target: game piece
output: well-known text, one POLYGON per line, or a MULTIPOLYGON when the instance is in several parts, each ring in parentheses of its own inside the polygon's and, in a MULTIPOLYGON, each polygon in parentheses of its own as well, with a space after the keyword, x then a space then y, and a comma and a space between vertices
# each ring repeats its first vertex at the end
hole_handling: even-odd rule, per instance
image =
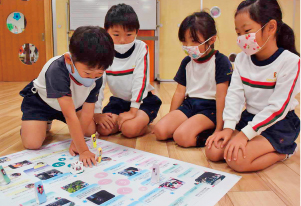
POLYGON ((0 165, 0 172, 1 170, 0 175, 1 175, 3 180, 4 180, 4 184, 9 184, 11 181, 7 174, 6 173, 3 167, 0 165))
POLYGON ((151 181, 153 183, 158 183, 160 180, 160 172, 159 168, 160 168, 158 164, 154 164, 152 168, 152 172, 151 181))
POLYGON ((70 168, 70 172, 73 174, 78 174, 84 172, 84 170, 83 163, 79 161, 75 161, 77 162, 71 164, 70 168))
POLYGON ((102 159, 102 149, 100 146, 98 149, 97 162, 100 163, 102 159))
POLYGON ((91 146, 94 148, 98 147, 97 146, 96 138, 96 134, 92 134, 91 137, 91 146))
POLYGON ((45 191, 42 181, 39 181, 34 184, 35 191, 35 195, 37 203, 40 204, 45 203, 47 201, 47 197, 45 191))

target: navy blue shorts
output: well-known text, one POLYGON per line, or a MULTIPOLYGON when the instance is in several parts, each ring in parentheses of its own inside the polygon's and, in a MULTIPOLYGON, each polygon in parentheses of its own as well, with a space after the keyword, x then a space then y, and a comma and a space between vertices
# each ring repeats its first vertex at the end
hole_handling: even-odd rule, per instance
POLYGON ((209 118, 216 126, 216 102, 215 100, 211 100, 198 98, 193 98, 187 97, 178 109, 179 110, 181 111, 189 118, 197 114, 202 114, 209 118))
MULTIPOLYGON (((300 120, 298 116, 296 115, 294 111, 290 111, 283 120, 280 121, 271 126, 261 133, 261 135, 265 137, 271 144, 278 153, 289 154, 293 154, 297 145, 295 142, 299 134, 300 130, 300 120)), ((250 113, 245 110, 242 114, 240 122, 237 124, 236 129, 239 131, 246 126, 247 126, 249 121, 252 121, 255 115, 250 113)))
MULTIPOLYGON (((150 92, 149 92, 146 98, 143 99, 143 103, 141 104, 139 109, 145 112, 148 116, 150 120, 149 123, 151 123, 157 116, 159 110, 162 103, 160 99, 155 95, 154 95, 150 92)), ((129 111, 130 109, 131 102, 130 101, 126 101, 122 99, 112 96, 111 96, 108 104, 104 107, 103 112, 104 113, 112 113, 118 115, 121 113, 129 111)))
MULTIPOLYGON (((63 122, 66 123, 65 117, 64 116, 62 112, 54 109, 42 100, 37 92, 35 93, 32 92, 32 88, 34 88, 33 82, 30 82, 20 93, 21 96, 24 97, 21 106, 21 110, 23 113, 22 117, 22 121, 34 120, 41 121, 51 121, 55 119, 63 122)), ((76 110, 77 111, 81 110, 82 106, 76 110)))

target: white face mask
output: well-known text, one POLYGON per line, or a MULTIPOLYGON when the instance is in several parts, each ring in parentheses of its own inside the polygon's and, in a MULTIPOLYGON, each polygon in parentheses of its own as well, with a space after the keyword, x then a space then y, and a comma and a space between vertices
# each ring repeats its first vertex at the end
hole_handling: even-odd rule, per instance
POLYGON ((204 55, 210 48, 210 45, 208 48, 205 52, 201 53, 199 50, 199 46, 204 44, 212 38, 211 36, 210 38, 206 40, 206 41, 202 43, 197 46, 182 46, 182 48, 186 54, 190 56, 190 57, 194 59, 198 59, 204 55))
POLYGON ((266 42, 261 46, 259 46, 256 40, 256 33, 264 28, 266 24, 263 27, 256 32, 255 33, 251 33, 239 36, 238 35, 237 42, 238 46, 248 55, 250 56, 257 53, 259 50, 263 48, 268 41, 270 37, 270 35, 268 38, 266 42))
POLYGON ((114 44, 114 47, 115 51, 116 51, 121 54, 123 54, 127 52, 131 47, 132 49, 133 44, 134 45, 136 39, 135 37, 134 41, 128 44, 114 44))

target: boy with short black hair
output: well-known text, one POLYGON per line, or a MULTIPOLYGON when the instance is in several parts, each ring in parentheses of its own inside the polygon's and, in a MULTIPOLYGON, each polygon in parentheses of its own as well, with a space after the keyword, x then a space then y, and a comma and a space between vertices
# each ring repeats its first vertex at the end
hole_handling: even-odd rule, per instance
POLYGON ((97 124, 97 131, 102 135, 106 136, 121 131, 124 136, 131 138, 143 135, 147 129, 147 125, 155 119, 162 102, 157 96, 153 95, 150 91, 154 89, 150 84, 149 79, 149 60, 148 47, 144 42, 135 39, 140 27, 137 15, 131 6, 124 4, 119 4, 111 7, 107 13, 105 19, 104 27, 113 39, 115 51, 115 57, 112 65, 105 71, 104 79, 107 83, 113 95, 108 104, 103 110, 103 114, 100 114, 103 95, 99 95, 99 100, 96 105, 94 118, 97 124))
POLYGON ((54 57, 47 62, 37 78, 27 85, 19 94, 24 97, 21 107, 23 114, 22 119, 21 136, 24 147, 28 149, 36 149, 40 148, 46 136, 47 122, 57 119, 64 122, 68 125, 72 139, 69 151, 72 156, 78 153, 85 166, 91 166, 96 164, 95 155, 89 151, 84 139, 84 135, 91 136, 96 130, 93 119, 95 103, 98 98, 99 91, 102 85, 102 76, 105 70, 112 64, 114 56, 114 50, 112 38, 105 30, 99 27, 89 26, 77 28, 70 40, 69 52, 61 56, 54 57))

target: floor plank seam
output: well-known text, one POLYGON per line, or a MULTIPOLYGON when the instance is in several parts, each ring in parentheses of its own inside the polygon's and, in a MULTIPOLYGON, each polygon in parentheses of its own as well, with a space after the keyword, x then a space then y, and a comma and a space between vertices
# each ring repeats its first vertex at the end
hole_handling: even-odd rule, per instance
MULTIPOLYGON (((272 191, 284 202, 284 204, 289 205, 286 202, 291 203, 291 201, 285 198, 286 196, 284 191, 276 185, 277 184, 273 182, 273 180, 268 178, 267 175, 262 172, 263 173, 259 173, 258 172, 259 176, 263 176, 261 177, 262 179, 265 183, 271 190, 272 191), (278 193, 276 189, 277 189, 282 193, 278 193), (270 181, 273 183, 272 185, 270 182, 270 181)), ((289 204, 290 205, 294 205, 293 204, 289 204)))

